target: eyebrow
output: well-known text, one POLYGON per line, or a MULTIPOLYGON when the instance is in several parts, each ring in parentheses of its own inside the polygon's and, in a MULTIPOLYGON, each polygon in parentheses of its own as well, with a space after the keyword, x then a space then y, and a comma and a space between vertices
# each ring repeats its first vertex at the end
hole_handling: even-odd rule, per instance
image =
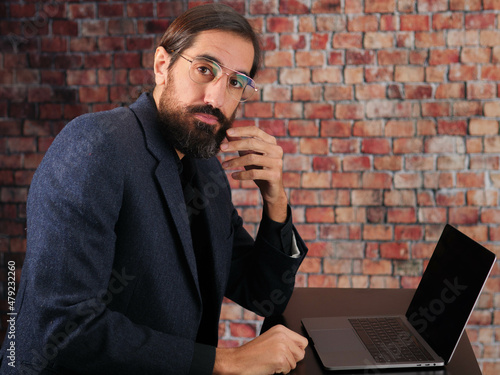
POLYGON ((250 76, 248 72, 244 71, 242 71, 230 68, 224 65, 215 57, 211 55, 207 54, 203 54, 198 56, 199 57, 205 58, 213 61, 220 65, 221 67, 225 67, 226 68, 245 75, 250 78, 250 76))

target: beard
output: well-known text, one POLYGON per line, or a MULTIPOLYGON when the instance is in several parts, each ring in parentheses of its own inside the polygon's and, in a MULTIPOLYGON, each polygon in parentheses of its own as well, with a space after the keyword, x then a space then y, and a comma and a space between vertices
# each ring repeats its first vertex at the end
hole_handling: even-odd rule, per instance
POLYGON ((202 158, 206 159, 214 156, 220 151, 220 146, 226 135, 226 131, 232 126, 236 115, 236 109, 230 118, 227 118, 220 110, 209 105, 202 105, 182 107, 176 99, 174 85, 171 79, 165 87, 160 98, 158 113, 158 118, 162 134, 173 147, 184 155, 196 158, 202 158), (219 123, 219 127, 202 122, 193 116, 197 113, 209 114, 216 117, 219 123))

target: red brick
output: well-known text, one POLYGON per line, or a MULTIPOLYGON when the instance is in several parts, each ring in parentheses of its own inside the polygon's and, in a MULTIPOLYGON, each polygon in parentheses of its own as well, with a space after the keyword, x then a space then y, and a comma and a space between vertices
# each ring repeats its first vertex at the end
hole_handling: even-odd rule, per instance
POLYGON ((491 99, 496 97, 496 85, 492 83, 488 83, 484 82, 478 83, 472 82, 467 84, 467 99, 491 99))
POLYGON ((464 47, 460 55, 460 59, 462 63, 486 63, 490 62, 491 56, 491 48, 486 48, 474 47, 468 48, 464 47))
POLYGON ((98 9, 99 18, 114 17, 120 17, 124 16, 124 9, 122 4, 99 4, 98 9))
POLYGON ((308 154, 328 154, 328 139, 320 138, 302 138, 300 141, 300 149, 301 153, 308 154))
POLYGON ((450 103, 442 102, 430 102, 426 103, 422 103, 422 115, 426 117, 435 117, 450 116, 451 112, 450 105, 450 103))
POLYGON ((500 117, 500 102, 496 101, 494 102, 488 102, 484 104, 484 115, 487 117, 500 117))
POLYGON ((340 119, 359 119, 363 118, 364 114, 363 104, 343 104, 341 103, 336 105, 335 110, 335 118, 340 119))
POLYGON ((437 87, 435 97, 437 99, 446 99, 453 98, 457 99, 461 98, 465 98, 465 85, 461 83, 450 83, 446 84, 442 84, 437 87))
POLYGON ((133 20, 129 19, 123 19, 113 20, 113 19, 108 21, 108 31, 109 35, 133 35, 135 31, 134 32, 135 28, 133 20))
POLYGON ((62 20, 54 20, 52 23, 52 29, 53 35, 73 36, 77 36, 78 34, 78 23, 74 21, 62 20))
POLYGON ((367 104, 366 109, 366 114, 368 118, 376 118, 387 117, 391 118, 406 117, 411 117, 411 103, 406 102, 388 101, 389 100, 383 101, 377 100, 379 101, 371 101, 367 104))
POLYGON ((381 157, 375 157, 374 160, 374 166, 375 170, 388 170, 397 171, 402 169, 403 164, 403 160, 401 156, 383 156, 381 157))
POLYGON ((312 207, 306 209, 306 219, 308 223, 334 223, 334 212, 332 207, 312 207))
POLYGON ((309 8, 307 4, 310 2, 305 2, 302 0, 282 0, 284 1, 279 1, 279 13, 282 14, 305 14, 309 13, 309 8))
POLYGON ((357 171, 370 170, 371 166, 370 158, 367 156, 352 156, 346 155, 348 156, 344 156, 342 163, 343 169, 345 171, 357 171))
POLYGON ((333 41, 332 42, 333 48, 343 49, 358 48, 362 47, 362 33, 342 33, 340 32, 335 34, 333 37, 333 41))
POLYGON ((463 135, 463 136, 467 135, 467 122, 464 120, 447 120, 439 119, 438 122, 438 134, 457 135, 463 135))
POLYGON ((313 14, 322 13, 340 13, 341 11, 341 0, 313 0, 312 5, 311 11, 313 14))
POLYGON ((392 175, 388 173, 378 172, 364 172, 362 178, 362 187, 369 189, 390 189, 392 186, 392 175))
POLYGON ((479 219, 479 212, 478 208, 472 207, 460 207, 458 208, 450 208, 449 213, 449 221, 451 224, 468 225, 477 223, 479 219))
POLYGON ((362 16, 356 16, 350 19, 348 19, 348 23, 347 28, 349 32, 357 32, 378 31, 378 21, 376 16, 370 15, 364 15, 362 16))
POLYGON ((328 43, 329 39, 329 34, 323 33, 311 33, 311 37, 310 48, 313 50, 326 50, 327 48, 328 43))
POLYGON ((325 100, 332 101, 351 100, 353 97, 353 89, 351 85, 329 85, 324 88, 324 96, 325 100))
POLYGON ((267 67, 289 67, 293 66, 292 54, 288 51, 278 51, 274 52, 270 52, 266 53, 264 60, 264 65, 267 67))
POLYGON ((242 323, 230 322, 230 328, 231 336, 236 337, 243 337, 252 338, 256 336, 256 329, 255 325, 247 323, 242 323))
POLYGON ((365 84, 363 85, 356 85, 356 99, 360 100, 383 99, 386 97, 386 89, 385 85, 379 84, 365 84))
POLYGON ((99 87, 80 87, 79 90, 80 101, 83 103, 106 102, 107 102, 108 98, 108 87, 97 86, 99 87))
POLYGON ((362 147, 361 149, 363 153, 374 154, 387 154, 391 152, 391 147, 388 139, 382 138, 374 138, 372 139, 362 139, 362 147))
POLYGON ((132 4, 127 4, 126 8, 127 10, 127 16, 131 18, 146 17, 153 17, 153 4, 151 3, 136 3, 132 4))
POLYGON ((327 67, 325 68, 313 69, 312 74, 312 83, 338 83, 342 82, 342 69, 338 67, 327 67))
POLYGON ((328 16, 317 16, 316 23, 317 31, 323 32, 326 31, 336 32, 341 31, 346 31, 346 22, 344 17, 340 15, 330 15, 328 16))
MULTIPOLYGON (((410 171, 415 170, 434 170, 434 161, 433 157, 428 156, 416 155, 406 156, 406 170, 410 171)), ((394 145, 395 153, 403 153, 400 145, 394 145)), ((419 146, 421 146, 417 148, 421 151, 422 142, 418 142, 419 146)), ((407 152, 411 152, 410 150, 407 152)), ((412 140, 407 140, 410 141, 412 140)))
POLYGON ((359 121, 355 122, 353 129, 353 136, 360 137, 368 137, 383 136, 382 131, 383 123, 379 120, 373 121, 359 121))
POLYGON ((67 73, 66 81, 68 85, 84 85, 86 86, 91 85, 95 85, 97 80, 96 79, 96 70, 68 70, 67 73))
POLYGON ((394 12, 396 8, 395 4, 395 0, 365 0, 365 12, 368 13, 394 13, 394 12))
POLYGON ((245 104, 244 110, 246 118, 247 117, 260 117, 269 118, 273 116, 272 108, 272 104, 270 103, 258 102, 250 102, 245 104))
POLYGON ((345 67, 344 72, 344 83, 349 84, 362 83, 363 81, 364 68, 362 66, 358 67, 354 67, 345 67))
POLYGON ((293 18, 289 17, 271 17, 267 19, 267 28, 268 32, 284 33, 285 32, 293 32, 294 30, 294 22, 293 18))
POLYGON ((421 84, 407 84, 404 86, 406 97, 406 99, 427 99, 432 98, 432 90, 433 90, 431 85, 421 84))
POLYGON ((386 14, 387 15, 381 15, 380 20, 380 30, 383 31, 396 31, 398 27, 398 23, 399 19, 398 17, 394 15, 390 15, 386 14))
POLYGON ((424 82, 424 67, 401 66, 399 65, 395 67, 395 81, 402 82, 424 82))
POLYGON ((465 29, 491 29, 495 28, 495 23, 496 15, 492 13, 487 13, 483 14, 465 14, 465 29))
POLYGON ((417 173, 397 173, 394 178, 394 187, 398 189, 417 189, 422 187, 422 179, 421 174, 417 173))
POLYGON ((392 81, 394 76, 394 68, 392 67, 366 67, 365 72, 365 80, 368 82, 381 82, 392 81))
MULTIPOLYGON (((322 92, 322 88, 318 86, 294 86, 293 89, 293 101, 300 101, 304 102, 311 101, 320 101, 322 92)), ((264 101, 276 101, 283 98, 289 97, 289 95, 285 95, 281 92, 278 92, 276 96, 274 96, 275 100, 271 100, 264 95, 264 101)))
POLYGON ((456 193, 448 192, 439 192, 437 193, 436 194, 436 204, 439 206, 463 206, 465 203, 465 198, 463 192, 454 192, 456 193))
POLYGON ((68 7, 69 18, 71 19, 88 18, 90 19, 95 18, 95 4, 89 3, 85 4, 69 4, 68 7))
MULTIPOLYGON (((266 85, 262 89, 262 100, 265 102, 287 101, 291 101, 291 92, 289 87, 282 87, 266 85)), ((300 86, 298 87, 294 87, 294 91, 296 88, 299 92, 303 92, 302 88, 307 88, 304 86, 300 86)), ((257 97, 254 99, 258 100, 259 98, 257 97)), ((307 101, 304 97, 303 101, 307 101)), ((313 89, 311 88, 311 94, 313 89)), ((313 99, 308 99, 311 100, 313 99)))
POLYGON ((328 64, 331 65, 343 65, 344 63, 344 52, 342 51, 333 51, 328 54, 328 64))
POLYGON ((302 112, 303 114, 303 107, 302 103, 276 103, 275 106, 275 112, 274 116, 278 118, 301 118, 303 117, 302 112))
POLYGON ((450 10, 455 11, 477 11, 481 10, 481 0, 450 0, 450 10))
POLYGON ((348 173, 344 172, 342 173, 332 173, 331 177, 332 181, 332 188, 357 188, 361 187, 361 182, 359 173, 348 173))
POLYGON ((304 103, 304 114, 306 119, 329 119, 333 117, 333 104, 324 103, 326 104, 318 103, 304 103))
POLYGON ((283 34, 285 35, 280 35, 280 49, 284 50, 293 49, 293 50, 304 49, 306 46, 306 42, 305 37, 304 35, 290 34, 283 34))
POLYGON ((373 51, 357 51, 349 50, 347 51, 346 52, 346 64, 351 65, 371 65, 375 63, 375 52, 373 51))
POLYGON ((456 29, 463 29, 463 18, 464 18, 462 13, 439 13, 433 15, 432 21, 432 25, 435 30, 456 29))
POLYGON ((421 207, 419 210, 418 215, 419 221, 423 223, 446 223, 447 221, 446 209, 444 208, 433 208, 421 207))
POLYGON ((380 253, 382 258, 387 259, 409 259, 409 248, 408 243, 400 242, 388 242, 386 243, 382 243, 380 247, 380 253))
POLYGON ((455 49, 448 49, 442 50, 436 49, 438 50, 431 50, 430 53, 429 64, 432 65, 443 65, 441 64, 447 65, 457 63, 459 62, 459 50, 455 49))
POLYGON ((438 12, 447 11, 448 9, 448 1, 446 0, 418 0, 418 11, 423 13, 430 12, 438 12))
POLYGON ((415 35, 415 47, 420 48, 424 48, 443 47, 446 45, 445 36, 444 32, 416 32, 415 35))
POLYGON ((492 47, 500 45, 500 31, 496 30, 484 30, 480 31, 480 44, 484 47, 492 47))
POLYGON ((330 183, 330 174, 325 172, 311 172, 302 174, 302 188, 329 188, 331 184, 330 183))
POLYGON ((305 156, 300 155, 296 156, 290 155, 285 155, 284 158, 284 170, 291 171, 306 171, 310 169, 311 165, 310 158, 305 156))
POLYGON ((321 121, 321 137, 349 137, 351 134, 351 127, 350 123, 342 121, 321 121))
POLYGON ((484 177, 484 173, 464 172, 460 173, 457 173, 457 187, 462 188, 483 188, 485 185, 484 177))
POLYGON ((428 31, 430 28, 430 21, 429 16, 425 15, 400 15, 400 31, 428 31))
POLYGON ((320 156, 313 158, 313 170, 318 171, 336 171, 340 170, 340 158, 336 157, 318 157, 320 156))
POLYGON ((455 64, 450 67, 449 77, 450 81, 467 81, 476 80, 478 77, 478 71, 477 66, 473 65, 457 65, 455 64))
POLYGON ((364 38, 364 48, 371 49, 384 49, 391 48, 394 43, 394 37, 393 33, 381 32, 366 32, 364 38))
POLYGON ((481 69, 481 78, 482 80, 493 81, 500 81, 500 65, 483 65, 481 69))

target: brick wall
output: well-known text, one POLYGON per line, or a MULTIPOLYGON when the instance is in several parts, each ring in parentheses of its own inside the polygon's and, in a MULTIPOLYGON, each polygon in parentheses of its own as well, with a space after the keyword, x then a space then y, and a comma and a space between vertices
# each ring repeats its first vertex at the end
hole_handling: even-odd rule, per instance
MULTIPOLYGON (((275 135, 285 150, 284 177, 298 229, 311 249, 297 280, 298 286, 321 287, 404 288, 415 287, 445 223, 451 223, 500 255, 500 213, 499 204, 500 170, 500 100, 500 0, 235 0, 225 1, 247 16, 262 34, 265 48, 264 69, 257 78, 262 88, 259 100, 242 105, 239 124, 256 124, 275 135)), ((177 1, 49 2, 4 0, 0 5, 0 197, 1 312, 7 312, 6 268, 10 260, 20 269, 25 249, 25 203, 31 177, 55 135, 74 116, 130 103, 142 89, 150 86, 153 51, 157 41, 173 17, 197 2, 177 1)), ((484 374, 492 375, 500 373, 500 272, 496 266, 471 320, 468 332, 484 374)), ((256 335, 262 320, 228 301, 224 305, 220 329, 221 345, 238 345, 256 335)), ((252 185, 233 182, 234 199, 252 234, 261 216, 260 196, 252 185)))

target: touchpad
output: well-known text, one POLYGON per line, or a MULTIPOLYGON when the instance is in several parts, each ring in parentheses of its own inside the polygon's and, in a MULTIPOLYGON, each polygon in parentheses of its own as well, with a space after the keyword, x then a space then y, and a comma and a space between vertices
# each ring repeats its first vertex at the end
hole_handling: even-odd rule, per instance
POLYGON ((364 347, 357 335, 352 329, 326 329, 324 330, 318 330, 310 332, 310 336, 312 339, 317 350, 323 352, 350 352, 358 350, 363 350, 364 347))

